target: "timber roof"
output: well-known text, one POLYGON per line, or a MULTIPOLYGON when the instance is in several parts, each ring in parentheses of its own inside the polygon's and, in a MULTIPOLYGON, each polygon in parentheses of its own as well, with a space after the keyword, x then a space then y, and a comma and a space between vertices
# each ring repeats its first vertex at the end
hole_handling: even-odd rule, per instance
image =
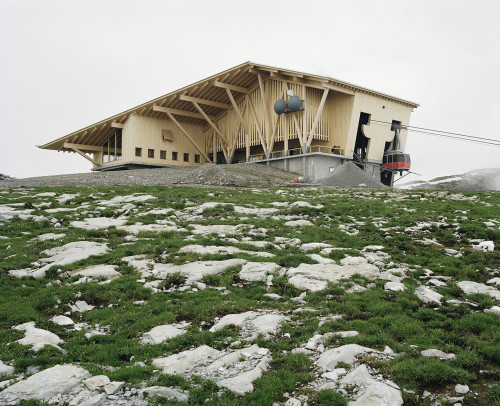
POLYGON ((232 106, 228 99, 228 89, 236 94, 234 98, 236 103, 243 97, 258 86, 258 75, 305 85, 322 89, 329 88, 335 91, 351 94, 360 92, 399 103, 412 108, 419 107, 416 103, 365 88, 329 77, 311 74, 263 65, 251 62, 247 62, 137 106, 40 146, 38 148, 65 151, 74 151, 64 144, 73 144, 86 145, 89 149, 81 148, 81 152, 95 152, 98 146, 102 145, 117 128, 123 128, 123 123, 132 114, 138 114, 149 117, 165 119, 165 113, 176 116, 179 121, 207 125, 206 115, 215 122, 227 112, 232 106))

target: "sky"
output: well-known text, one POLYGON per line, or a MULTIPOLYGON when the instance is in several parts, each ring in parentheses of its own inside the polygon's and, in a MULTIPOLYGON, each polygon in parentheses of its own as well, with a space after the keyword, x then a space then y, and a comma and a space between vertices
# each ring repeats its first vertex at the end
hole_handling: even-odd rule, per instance
MULTIPOLYGON (((89 172, 92 164, 76 154, 41 150, 36 147, 147 101, 247 61, 330 77, 412 101, 421 105, 412 113, 410 125, 500 140, 497 123, 500 112, 500 0, 427 0, 263 1, 85 0, 0 0, 0 172, 18 178, 55 174, 89 172)), ((412 170, 423 176, 409 175, 409 180, 429 179, 489 167, 500 167, 500 148, 440 138, 418 133, 409 133, 406 149, 412 160, 412 170)))

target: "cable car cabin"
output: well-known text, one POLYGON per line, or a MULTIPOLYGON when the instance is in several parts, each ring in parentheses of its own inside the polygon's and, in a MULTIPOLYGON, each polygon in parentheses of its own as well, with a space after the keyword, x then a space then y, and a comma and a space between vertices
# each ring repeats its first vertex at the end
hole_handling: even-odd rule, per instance
POLYGON ((411 165, 410 156, 411 155, 395 151, 391 151, 389 152, 385 152, 383 158, 383 163, 382 168, 385 168, 393 170, 409 170, 411 165))

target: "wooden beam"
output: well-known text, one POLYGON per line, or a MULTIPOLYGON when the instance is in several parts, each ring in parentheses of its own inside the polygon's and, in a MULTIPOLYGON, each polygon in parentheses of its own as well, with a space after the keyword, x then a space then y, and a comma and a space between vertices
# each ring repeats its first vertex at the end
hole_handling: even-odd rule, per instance
POLYGON ((336 85, 331 84, 324 82, 326 83, 322 83, 322 85, 323 87, 334 91, 339 92, 353 96, 355 93, 353 90, 341 87, 336 85))
MULTIPOLYGON (((302 133, 295 113, 291 113, 292 116, 294 121, 295 126, 297 129, 298 136, 300 144, 301 145, 303 144, 302 133)), ((288 89, 288 84, 285 82, 284 82, 286 94, 288 92, 289 88, 288 89)))
POLYGON ((255 109, 255 108, 250 98, 247 95, 247 102, 250 107, 250 111, 251 111, 256 124, 257 132, 263 148, 264 152, 267 150, 267 146, 260 128, 259 123, 255 109))
POLYGON ((249 133, 248 129, 241 113, 233 96, 230 89, 226 88, 226 91, 230 100, 234 110, 244 130, 248 133, 249 133))
POLYGON ((271 153, 274 147, 274 142, 278 127, 281 116, 282 115, 278 115, 276 119, 272 134, 271 139, 269 143, 269 149, 270 153, 271 153))
POLYGON ((258 80, 263 107, 265 113, 266 127, 266 144, 269 144, 271 133, 271 123, 270 112, 267 107, 267 103, 265 99, 264 87, 263 80, 261 75, 258 75, 258 80))
POLYGON ((111 127, 114 128, 122 129, 124 128, 124 124, 123 123, 119 123, 115 121, 111 123, 111 127))
POLYGON ((88 160, 97 166, 103 166, 100 164, 92 158, 87 155, 77 148, 71 148, 72 150, 88 160))
POLYGON ((218 80, 217 79, 214 83, 214 86, 217 87, 223 88, 227 90, 231 90, 246 94, 250 92, 250 89, 247 88, 234 85, 225 83, 218 80))
POLYGON ((171 121, 173 121, 184 134, 193 145, 207 161, 207 162, 211 163, 212 162, 209 158, 208 156, 202 148, 200 148, 194 140, 184 128, 175 118, 169 111, 163 111, 167 114, 171 121))
POLYGON ((231 107, 231 105, 223 103, 213 101, 184 95, 180 95, 179 99, 184 101, 188 101, 219 108, 226 109, 232 108, 231 107))
MULTIPOLYGON (((184 116, 195 118, 203 120, 205 119, 204 116, 198 113, 190 112, 188 111, 169 108, 164 107, 156 105, 153 106, 153 111, 166 113, 166 114, 170 115, 172 114, 184 116)), ((212 116, 207 116, 213 119, 215 118, 212 116)))
POLYGON ((196 108, 204 117, 208 124, 212 126, 216 133, 219 137, 227 149, 227 142, 220 131, 213 122, 208 116, 195 101, 191 101, 196 108))
POLYGON ((75 148, 86 151, 92 151, 101 152, 102 150, 102 146, 89 145, 81 144, 77 144, 73 143, 65 142, 63 146, 64 148, 73 149, 75 148))
POLYGON ((313 137, 314 132, 318 123, 320 117, 327 98, 329 92, 329 88, 326 88, 323 93, 323 94, 317 113, 311 129, 309 135, 307 142, 307 147, 310 147, 313 137))

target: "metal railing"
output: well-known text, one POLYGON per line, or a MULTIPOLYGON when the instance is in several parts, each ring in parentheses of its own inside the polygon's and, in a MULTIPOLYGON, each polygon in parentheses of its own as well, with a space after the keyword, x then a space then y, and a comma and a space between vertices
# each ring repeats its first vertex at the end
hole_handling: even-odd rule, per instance
MULTIPOLYGON (((331 148, 323 146, 316 146, 310 146, 308 153, 317 153, 317 152, 329 154, 342 155, 344 151, 340 147, 336 147, 331 148)), ((275 151, 271 152, 270 157, 271 159, 276 158, 281 158, 287 156, 293 156, 302 155, 302 148, 294 148, 294 149, 275 151), (288 154, 285 153, 288 152, 288 154)), ((249 162, 261 161, 266 159, 265 154, 258 154, 254 155, 249 155, 249 162)))

